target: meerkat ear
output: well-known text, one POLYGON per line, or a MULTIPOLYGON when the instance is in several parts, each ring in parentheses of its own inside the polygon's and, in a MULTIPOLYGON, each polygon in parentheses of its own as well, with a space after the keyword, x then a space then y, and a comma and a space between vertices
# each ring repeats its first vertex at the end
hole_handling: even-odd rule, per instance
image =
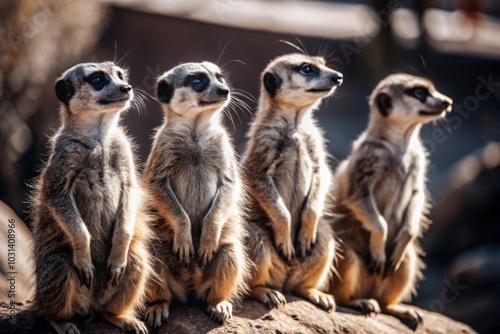
POLYGON ((164 103, 168 103, 171 101, 174 91, 174 87, 163 80, 162 80, 158 83, 157 88, 157 97, 160 102, 164 103))
POLYGON ((271 98, 275 96, 282 83, 282 79, 274 72, 270 71, 264 74, 263 80, 264 86, 267 91, 270 94, 271 98))
POLYGON ((69 80, 65 79, 61 79, 56 82, 55 89, 55 91, 57 96, 60 101, 67 105, 72 96, 75 94, 75 90, 72 84, 69 80))
POLYGON ((389 115, 389 109, 392 108, 392 102, 391 97, 387 94, 383 92, 382 92, 377 95, 376 100, 377 105, 378 109, 381 114, 381 115, 385 117, 389 115))

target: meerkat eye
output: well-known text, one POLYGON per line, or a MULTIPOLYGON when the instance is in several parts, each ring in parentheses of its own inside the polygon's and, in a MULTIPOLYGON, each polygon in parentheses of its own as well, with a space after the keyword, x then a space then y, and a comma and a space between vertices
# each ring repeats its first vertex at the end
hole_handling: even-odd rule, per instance
POLYGON ((418 87, 413 90, 413 94, 417 99, 421 99, 427 96, 428 94, 428 90, 426 88, 420 87, 418 87))
POLYGON ((97 75, 93 77, 92 76, 91 82, 93 85, 97 85, 101 84, 103 80, 102 76, 98 75, 97 75))
POLYGON ((224 83, 224 81, 223 77, 219 74, 218 75, 217 73, 216 78, 220 83, 224 83))
POLYGON ((426 87, 418 86, 419 87, 415 87, 404 90, 404 93, 410 96, 419 100, 423 103, 425 103, 425 99, 426 101, 428 95, 430 95, 429 91, 426 87))
POLYGON ((313 70, 310 64, 305 63, 301 65, 299 69, 299 72, 304 75, 310 75, 313 71, 313 70))
POLYGON ((119 79, 122 80, 123 80, 123 73, 119 71, 117 74, 119 79))
POLYGON ((208 77, 205 73, 195 73, 197 74, 190 75, 185 78, 184 82, 184 86, 188 87, 188 86, 192 88, 193 90, 197 92, 201 92, 205 90, 208 86, 210 82, 209 78, 208 77))
POLYGON ((99 90, 109 83, 109 82, 106 78, 104 73, 102 72, 95 72, 85 79, 94 89, 99 90))

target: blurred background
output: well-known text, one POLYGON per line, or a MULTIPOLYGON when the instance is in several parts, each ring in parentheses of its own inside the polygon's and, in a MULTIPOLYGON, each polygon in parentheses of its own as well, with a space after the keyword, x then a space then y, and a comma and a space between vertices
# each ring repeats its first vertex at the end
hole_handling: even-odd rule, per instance
MULTIPOLYGON (((246 91, 258 100, 259 73, 273 57, 297 51, 279 40, 286 40, 304 47, 308 53, 326 56, 330 66, 344 73, 344 83, 316 114, 326 131, 333 167, 349 153, 352 141, 365 129, 368 114, 367 97, 378 81, 393 72, 404 72, 429 77, 440 91, 454 99, 454 109, 445 122, 426 125, 422 132, 422 139, 430 154, 429 188, 433 203, 432 224, 423 241, 427 266, 425 276, 412 303, 426 309, 439 312, 466 323, 482 333, 499 333, 500 273, 500 2, 492 0, 355 0, 351 1, 245 0, 172 0, 168 1, 112 0, 101 1, 77 0, 1 0, 0 5, 0 202, 2 235, 6 233, 7 220, 15 217, 29 226, 27 207, 28 186, 47 157, 47 139, 58 126, 58 102, 54 93, 54 81, 65 69, 79 62, 115 60, 131 69, 131 84, 154 96, 155 77, 181 62, 206 60, 216 62, 225 69, 233 86, 246 91)), ((124 123, 139 146, 139 160, 143 163, 150 149, 153 129, 160 125, 162 117, 158 104, 149 96, 147 108, 141 112, 130 110, 124 118, 124 123)), ((238 110, 233 122, 225 120, 237 148, 241 153, 251 114, 238 110)), ((17 238, 29 238, 29 230, 18 225, 17 238)), ((28 247, 21 243, 16 257, 26 257, 28 247)), ((0 254, 0 265, 5 275, 6 254, 0 254)), ((18 299, 29 298, 29 292, 23 291, 18 299)), ((2 300, 7 288, 0 284, 2 300)), ((19 285, 30 285, 27 276, 19 285)), ((256 101, 247 100, 253 110, 256 101)))

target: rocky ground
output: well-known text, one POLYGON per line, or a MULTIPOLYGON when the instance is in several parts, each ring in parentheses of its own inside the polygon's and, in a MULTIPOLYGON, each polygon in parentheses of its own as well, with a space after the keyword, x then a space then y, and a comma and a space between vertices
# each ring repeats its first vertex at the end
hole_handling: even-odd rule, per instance
MULTIPOLYGON (((203 306, 188 307, 181 305, 173 305, 168 323, 159 330, 159 334, 173 333, 178 334, 227 334, 231 333, 244 334, 266 333, 279 334, 344 333, 434 333, 476 333, 470 327, 439 314, 426 311, 422 311, 424 316, 424 323, 414 331, 398 320, 392 317, 384 315, 368 318, 356 314, 348 309, 341 308, 336 312, 329 314, 319 309, 307 302, 287 295, 288 304, 280 310, 275 309, 271 310, 256 301, 244 301, 240 306, 236 308, 232 319, 223 325, 212 322, 206 313, 203 306)), ((51 326, 30 311, 30 302, 21 305, 16 305, 15 324, 10 323, 8 304, 4 303, 0 304, 0 333, 52 333, 51 326)), ((122 333, 124 332, 101 320, 98 316, 91 315, 79 321, 78 326, 82 334, 87 333, 99 334, 106 333, 122 333)))

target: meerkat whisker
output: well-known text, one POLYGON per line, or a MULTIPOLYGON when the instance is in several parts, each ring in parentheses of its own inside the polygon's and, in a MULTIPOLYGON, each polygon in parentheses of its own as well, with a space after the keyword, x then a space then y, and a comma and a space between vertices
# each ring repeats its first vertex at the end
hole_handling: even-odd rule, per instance
POLYGON ((248 112, 251 116, 251 108, 246 102, 239 98, 240 97, 234 96, 237 94, 233 94, 234 103, 236 107, 244 112, 248 112))
POLYGON ((242 124, 241 119, 237 111, 236 101, 234 100, 230 102, 230 103, 228 106, 228 112, 231 111, 228 116, 229 118, 230 116, 232 123, 233 121, 233 130, 236 131, 236 129, 233 117, 232 118, 232 114, 234 114, 238 117, 240 125, 241 126, 242 124))
POLYGON ((142 113, 147 113, 146 101, 149 101, 142 95, 143 93, 138 90, 136 90, 134 97, 135 98, 131 101, 132 103, 133 108, 137 110, 138 113, 141 117, 142 113))
POLYGON ((257 101, 256 100, 255 97, 251 94, 243 90, 239 89, 234 89, 233 94, 236 95, 244 97, 253 102, 257 101))
POLYGON ((145 90, 140 88, 134 88, 135 91, 144 94, 152 99, 156 99, 156 97, 150 94, 145 90))
MULTIPOLYGON (((229 111, 234 111, 234 106, 232 101, 228 106, 227 109, 224 110, 224 113, 231 122, 233 126, 233 131, 237 132, 236 131, 236 127, 232 116, 232 113, 229 111)), ((241 119, 240 122, 241 124, 241 119)))
POLYGON ((127 56, 131 53, 133 49, 130 49, 129 51, 124 54, 124 56, 122 56, 117 62, 113 62, 119 66, 124 67, 125 64, 120 64, 125 58, 127 56))
MULTIPOLYGON (((230 43, 232 39, 231 40, 227 42, 222 50, 222 51, 218 57, 217 62, 216 60, 216 65, 218 65, 227 47, 230 43)), ((221 39, 219 42, 219 50, 220 48, 221 39)))
POLYGON ((286 40, 279 40, 279 42, 286 44, 294 48, 300 52, 301 53, 305 55, 306 55, 306 53, 305 48, 302 48, 291 42, 286 40))
POLYGON ((234 62, 239 63, 246 66, 248 64, 243 61, 239 59, 234 59, 227 61, 220 67, 225 70, 225 66, 229 64, 234 62))

